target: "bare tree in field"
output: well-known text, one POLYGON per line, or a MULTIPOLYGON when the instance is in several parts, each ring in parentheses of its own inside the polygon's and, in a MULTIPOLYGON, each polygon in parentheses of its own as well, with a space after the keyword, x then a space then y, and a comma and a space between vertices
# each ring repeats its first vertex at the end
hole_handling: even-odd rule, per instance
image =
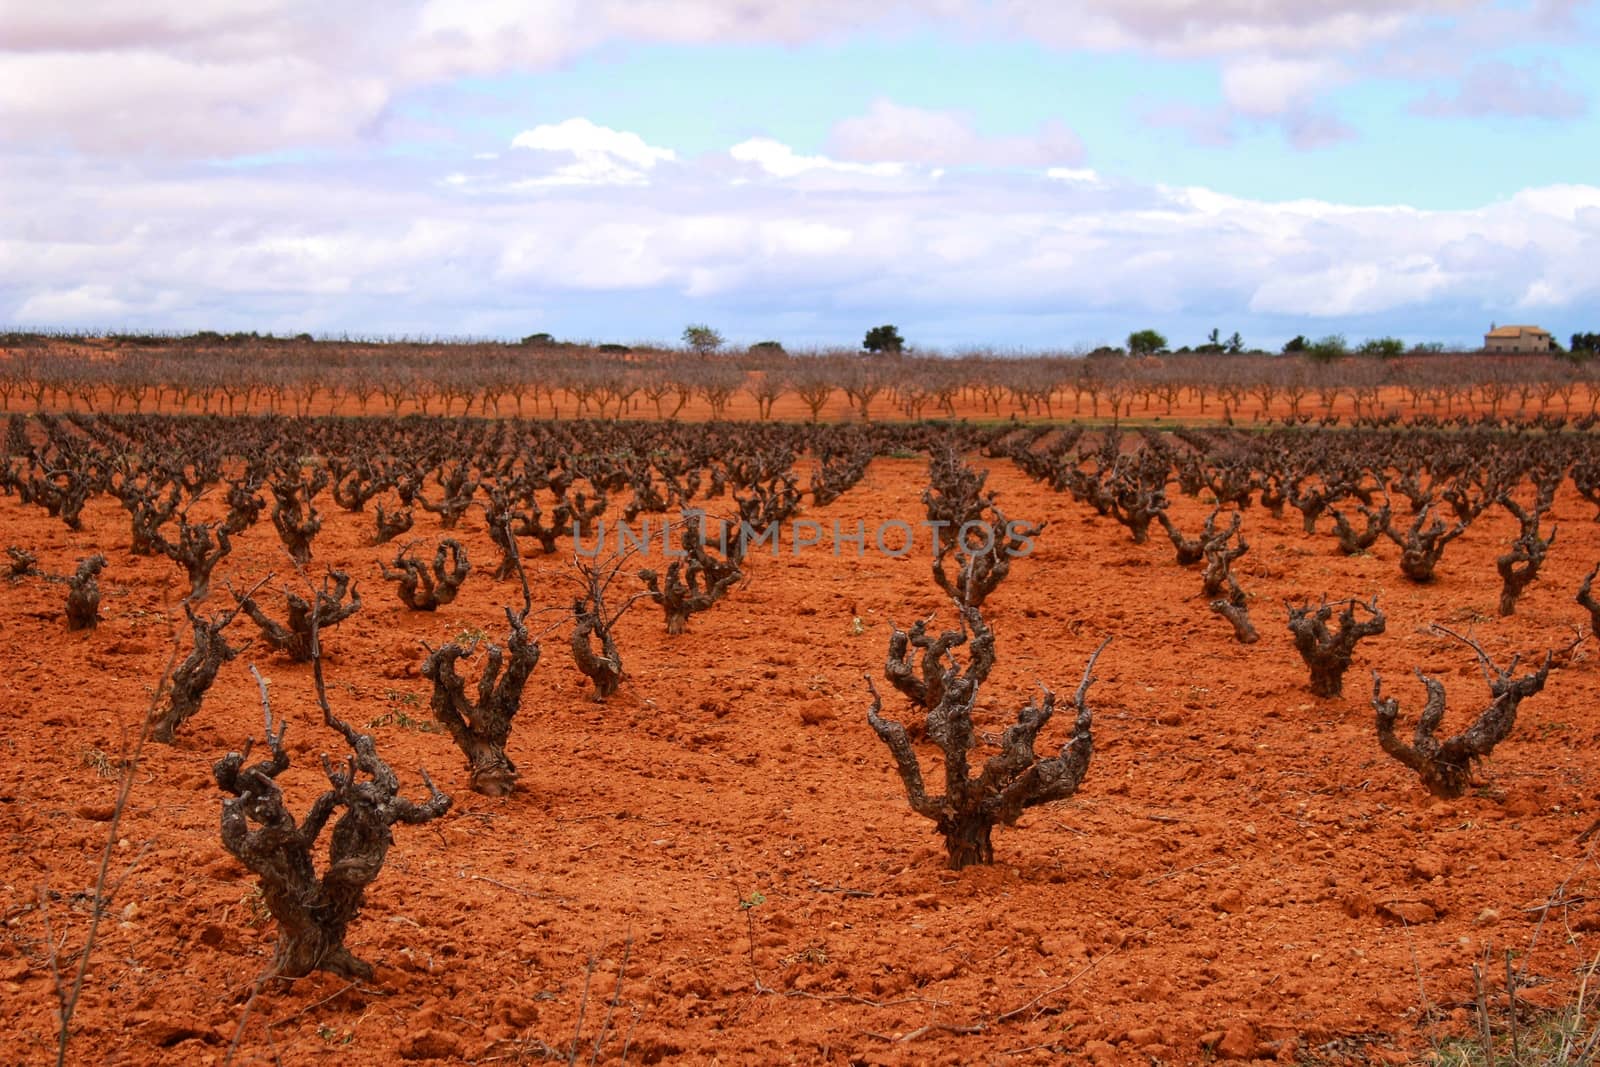
POLYGON ((1385 633, 1386 621, 1374 598, 1367 602, 1352 599, 1331 604, 1324 599, 1314 610, 1309 603, 1298 607, 1286 605, 1289 616, 1288 627, 1293 636, 1296 649, 1310 670, 1311 693, 1319 697, 1336 697, 1342 694, 1342 679, 1352 662, 1354 649, 1360 639, 1385 633), (1343 603, 1336 630, 1327 626, 1337 603, 1343 603), (1358 607, 1366 612, 1367 618, 1358 620, 1356 614, 1358 607))
POLYGON ((1543 690, 1551 666, 1552 654, 1547 653, 1542 667, 1532 674, 1514 677, 1518 661, 1515 656, 1506 669, 1499 669, 1478 644, 1438 626, 1434 628, 1468 644, 1476 653, 1492 698, 1491 702, 1467 729, 1440 742, 1436 736, 1445 712, 1446 693, 1441 682, 1416 670, 1416 674, 1429 694, 1409 745, 1399 740, 1394 730, 1400 706, 1397 699, 1381 697, 1381 677, 1374 671, 1372 705, 1375 711, 1379 743, 1385 752, 1417 773, 1424 787, 1434 795, 1448 799, 1461 796, 1469 786, 1473 766, 1492 752, 1513 730, 1520 701, 1543 690))
POLYGON ((789 390, 789 384, 784 374, 780 371, 772 369, 762 369, 754 372, 745 384, 745 389, 757 403, 759 419, 771 419, 773 406, 789 390))
POLYGON ((1243 644, 1254 644, 1260 639, 1249 616, 1247 595, 1231 572, 1231 564, 1248 551, 1248 543, 1239 531, 1240 520, 1239 513, 1235 512, 1228 530, 1207 541, 1204 547, 1206 566, 1202 574, 1202 596, 1210 598, 1210 610, 1226 619, 1233 627, 1236 640, 1243 644), (1229 543, 1237 533, 1237 545, 1230 547, 1229 543))
POLYGON ((160 529, 177 514, 182 503, 182 488, 175 482, 167 483, 164 494, 154 478, 139 480, 125 475, 120 482, 112 487, 112 493, 120 499, 130 515, 131 533, 130 549, 135 555, 148 556, 155 554, 161 537, 160 529))
POLYGON ((710 407, 712 419, 723 419, 727 405, 744 382, 744 374, 737 367, 719 363, 708 363, 694 367, 695 389, 710 407))
POLYGON ((887 380, 884 372, 874 365, 857 362, 843 366, 839 384, 863 421, 869 421, 872 402, 884 388, 887 380))
POLYGON ((633 603, 649 594, 645 592, 635 594, 625 599, 619 608, 611 609, 606 603, 612 584, 621 572, 628 553, 617 553, 589 564, 575 557, 574 562, 580 593, 572 603, 574 627, 570 643, 575 665, 594 684, 596 700, 602 702, 617 692, 624 677, 624 667, 613 633, 614 628, 633 603))
POLYGON ((928 629, 931 619, 916 621, 908 633, 892 626, 884 672, 885 678, 920 711, 927 712, 943 703, 946 686, 947 665, 954 662, 950 654, 955 647, 968 646, 967 663, 960 676, 962 683, 975 689, 986 680, 995 663, 995 636, 975 607, 969 605, 963 612, 959 629, 944 631, 935 636, 928 629))
POLYGON ((291 590, 285 590, 287 609, 286 622, 281 624, 266 614, 252 594, 232 593, 240 609, 258 625, 268 646, 295 662, 308 662, 312 656, 312 636, 338 624, 354 615, 361 609, 362 603, 358 590, 347 573, 331 568, 324 579, 321 590, 314 594, 314 604, 291 590))
POLYGON ((1238 512, 1231 512, 1231 527, 1220 533, 1216 528, 1216 521, 1222 510, 1218 507, 1213 509, 1206 519, 1201 534, 1193 538, 1187 537, 1170 518, 1165 508, 1157 512, 1155 517, 1166 531, 1175 549, 1177 563, 1181 566, 1190 566, 1206 558, 1207 546, 1220 538, 1223 543, 1232 537, 1242 519, 1238 512))
POLYGON ((989 470, 978 470, 965 463, 956 448, 946 445, 934 450, 929 462, 929 485, 921 495, 930 522, 937 528, 956 532, 967 523, 981 523, 987 509, 993 506, 994 495, 983 492, 989 470))
POLYGON ((416 542, 406 545, 393 560, 393 571, 386 566, 382 568, 383 578, 397 583, 397 591, 401 600, 409 609, 417 611, 434 611, 454 600, 472 568, 463 544, 453 538, 443 538, 438 545, 431 566, 409 555, 416 542))
POLYGON ((93 628, 99 620, 100 591, 97 578, 108 562, 103 555, 96 554, 80 561, 75 574, 66 580, 68 587, 68 594, 66 598, 65 613, 68 631, 93 628))
POLYGON ((837 384, 835 369, 832 364, 816 357, 796 359, 789 373, 789 380, 793 389, 809 412, 811 422, 817 422, 821 411, 831 398, 837 384))
POLYGON ((1392 512, 1390 503, 1386 500, 1382 505, 1376 508, 1358 503, 1357 509, 1363 517, 1363 527, 1357 528, 1343 511, 1330 503, 1325 511, 1333 518, 1335 525, 1335 535, 1340 550, 1344 555, 1353 556, 1367 552, 1384 534, 1390 523, 1392 512))
POLYGON ((15 582, 25 578, 39 575, 37 556, 32 552, 19 546, 12 545, 5 548, 8 560, 2 576, 10 581, 15 582))
MULTIPOLYGON (((882 700, 869 674, 866 679, 873 699, 868 714, 869 725, 890 750, 913 811, 933 821, 945 844, 951 869, 993 862, 992 830, 996 824, 1013 825, 1026 809, 1073 796, 1087 771, 1092 752, 1092 712, 1087 702, 1094 664, 1110 639, 1092 653, 1074 699, 1076 716, 1071 735, 1056 756, 1041 759, 1034 749, 1038 738, 1055 713, 1055 694, 1043 687, 1043 702, 1026 704, 999 739, 999 751, 989 757, 976 777, 970 773, 970 758, 979 738, 972 717, 979 685, 970 672, 964 672, 949 654, 924 669, 923 690, 926 701, 936 689, 939 696, 926 710, 926 734, 942 753, 945 787, 943 794, 929 795, 920 762, 905 726, 882 716, 882 700)), ((964 613, 972 626, 977 610, 969 607, 964 613)))
POLYGON ((172 543, 156 532, 156 547, 169 558, 183 567, 190 581, 190 591, 186 599, 195 603, 203 600, 208 592, 211 575, 217 563, 231 552, 232 546, 225 523, 190 523, 185 515, 179 522, 177 541, 172 543))
POLYGON ((202 701, 223 665, 236 657, 239 650, 228 645, 223 632, 238 614, 238 608, 209 617, 197 616, 189 601, 185 599, 183 606, 192 628, 193 646, 188 656, 173 670, 166 697, 153 711, 150 738, 165 745, 175 743, 177 729, 199 711, 202 701))
POLYGON ((640 389, 643 394, 653 405, 657 419, 675 419, 689 400, 689 394, 679 394, 676 405, 670 412, 663 409, 663 403, 668 396, 677 392, 675 378, 671 369, 663 367, 655 367, 646 372, 640 383, 640 389))
POLYGON ((935 584, 957 603, 980 608, 988 597, 1009 574, 1013 559, 1026 555, 1034 539, 1042 533, 1047 523, 1034 524, 1020 520, 1010 521, 998 505, 992 505, 988 511, 989 519, 982 532, 963 539, 959 528, 950 540, 942 542, 931 567, 935 584), (960 557, 960 565, 953 580, 946 572, 946 559, 953 552, 960 557))
POLYGON ((1255 644, 1259 639, 1259 634, 1254 627, 1249 615, 1247 596, 1235 580, 1230 577, 1228 589, 1225 595, 1211 601, 1209 606, 1212 611, 1226 619, 1233 626, 1235 638, 1240 644, 1255 644))
POLYGON ((1600 562, 1588 573, 1581 584, 1575 599, 1577 603, 1589 612, 1591 633, 1600 633, 1600 601, 1596 600, 1592 593, 1592 587, 1594 579, 1600 572, 1600 562))
POLYGON ((1385 534, 1401 548, 1400 569, 1405 578, 1423 585, 1434 580, 1436 567, 1447 545, 1465 531, 1467 524, 1461 520, 1448 528, 1443 521, 1436 518, 1429 522, 1432 508, 1425 506, 1417 512, 1409 529, 1403 535, 1391 525, 1385 528, 1385 534))
POLYGON ((1502 580, 1502 589, 1498 607, 1500 616, 1514 615, 1516 603, 1525 589, 1535 579, 1556 536, 1556 527, 1552 524, 1548 536, 1542 536, 1540 528, 1544 510, 1537 506, 1529 512, 1508 496, 1501 498, 1502 505, 1519 521, 1521 533, 1512 543, 1510 550, 1497 558, 1497 571, 1502 580))
POLYGON ((669 563, 663 576, 652 569, 641 569, 637 576, 646 583, 650 597, 664 609, 667 634, 682 634, 692 614, 708 610, 730 592, 744 577, 736 558, 718 558, 709 553, 704 537, 706 518, 703 511, 686 511, 681 522, 680 542, 683 558, 669 563))
POLYGON ((439 503, 433 503, 418 491, 414 497, 416 503, 424 509, 439 516, 441 527, 447 530, 454 530, 461 518, 472 505, 482 481, 481 477, 474 476, 469 461, 461 460, 440 471, 438 480, 443 492, 439 503))
POLYGON ((510 632, 505 646, 488 643, 475 699, 468 695, 465 680, 456 670, 458 661, 474 654, 476 639, 464 646, 454 640, 429 653, 421 673, 435 685, 430 703, 434 714, 469 760, 472 790, 488 796, 506 796, 514 790, 518 769, 505 751, 513 721, 521 706, 525 684, 539 661, 541 650, 537 640, 530 636, 525 624, 532 609, 531 593, 513 541, 512 551, 523 592, 523 607, 520 613, 504 608, 510 632))
POLYGON ((375 508, 375 530, 372 543, 376 546, 388 543, 397 537, 411 530, 414 524, 414 511, 407 507, 398 507, 393 512, 386 511, 382 503, 375 508))
POLYGON ((349 462, 342 457, 334 456, 329 458, 328 464, 331 475, 331 494, 338 506, 349 512, 358 513, 364 511, 367 502, 392 484, 391 480, 381 474, 367 457, 360 456, 349 462))
POLYGON ((266 907, 278 925, 278 938, 269 974, 280 979, 296 979, 320 970, 353 980, 371 980, 374 968, 351 953, 344 943, 348 927, 361 912, 368 886, 378 877, 393 841, 393 824, 422 825, 443 815, 451 805, 450 797, 436 789, 425 771, 420 772, 430 798, 419 805, 399 796, 399 779, 377 752, 373 736, 360 733, 333 715, 326 696, 320 655, 313 653, 314 678, 324 723, 343 737, 352 754, 337 768, 324 755, 322 765, 330 787, 312 805, 301 824, 294 819, 276 779, 291 765, 283 744, 288 722, 273 720, 265 681, 257 674, 265 722, 265 739, 271 758, 245 767, 254 739, 222 759, 212 768, 217 785, 230 796, 222 803, 221 836, 224 847, 258 877, 266 907), (316 843, 330 819, 334 820, 325 865, 318 871, 316 843))
POLYGON ((275 499, 271 518, 281 540, 296 563, 303 565, 312 558, 312 542, 321 529, 321 517, 314 503, 315 496, 329 484, 329 474, 324 468, 318 467, 309 478, 301 472, 274 480, 270 487, 275 499))
POLYGON ((1216 597, 1236 584, 1231 573, 1231 564, 1248 552, 1249 546, 1240 529, 1240 513, 1234 512, 1227 530, 1206 541, 1204 548, 1205 568, 1202 574, 1202 597, 1216 597), (1237 544, 1229 545, 1237 537, 1237 544))
POLYGON ((238 480, 227 483, 225 497, 229 510, 223 522, 223 528, 231 535, 238 535, 250 529, 259 519, 260 513, 265 508, 265 502, 258 492, 263 483, 259 474, 248 472, 238 480))

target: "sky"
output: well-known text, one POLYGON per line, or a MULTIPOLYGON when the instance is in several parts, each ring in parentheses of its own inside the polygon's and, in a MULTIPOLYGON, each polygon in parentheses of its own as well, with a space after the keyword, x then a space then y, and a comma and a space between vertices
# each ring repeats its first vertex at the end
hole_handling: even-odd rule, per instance
POLYGON ((892 322, 918 350, 1086 350, 1153 327, 1176 345, 1202 343, 1213 328, 1273 350, 1296 334, 1476 345, 1492 323, 1537 323, 1561 337, 1600 328, 1599 0, 530 0, 150 1, 0 2, 0 328, 139 331, 246 330, 323 335, 516 338, 539 331, 574 340, 677 343, 686 324, 708 323, 734 344, 776 339, 790 348, 857 346, 868 327, 892 322))

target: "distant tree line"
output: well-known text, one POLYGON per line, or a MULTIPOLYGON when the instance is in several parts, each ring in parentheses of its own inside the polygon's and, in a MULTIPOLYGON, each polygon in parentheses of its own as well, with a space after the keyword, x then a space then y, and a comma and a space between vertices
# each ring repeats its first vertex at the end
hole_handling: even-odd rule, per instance
POLYGON ((792 417, 950 417, 975 411, 994 417, 1153 417, 1172 414, 1179 405, 1231 419, 1279 414, 1306 420, 1339 408, 1376 418, 1401 395, 1409 409, 1450 417, 1465 413, 1549 412, 1571 417, 1593 412, 1600 389, 1600 361, 1574 362, 1555 355, 1484 355, 1371 347, 1380 358, 1360 358, 1337 338, 1313 342, 1288 355, 1172 353, 1138 344, 1139 359, 1119 349, 1013 357, 980 350, 946 356, 902 352, 893 359, 864 357, 858 349, 789 352, 777 341, 705 351, 566 343, 536 337, 531 343, 330 342, 256 337, 205 342, 170 338, 161 344, 0 338, 0 410, 152 412, 426 414, 571 418, 676 417, 691 409, 718 418, 752 408, 758 418, 771 418, 781 401, 792 417))

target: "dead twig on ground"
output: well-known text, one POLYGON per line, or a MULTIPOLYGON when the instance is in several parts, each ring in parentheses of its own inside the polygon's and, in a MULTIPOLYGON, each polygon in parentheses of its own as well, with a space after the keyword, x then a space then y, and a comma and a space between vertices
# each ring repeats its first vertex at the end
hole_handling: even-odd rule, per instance
MULTIPOLYGON (((139 735, 129 751, 124 731, 121 776, 95 881, 89 927, 70 988, 63 991, 58 974, 58 949, 52 946, 51 970, 57 973, 56 991, 59 1005, 59 1026, 56 1061, 57 1067, 64 1067, 71 1034, 71 1020, 81 996, 107 898, 107 877, 114 851, 120 838, 120 829, 141 759, 144 745, 151 732, 151 721, 166 691, 177 657, 177 640, 169 629, 172 648, 141 724, 139 735)), ((127 874, 115 884, 119 889, 127 874)))
POLYGON ((1112 949, 1096 958, 1066 981, 1042 992, 1024 1004, 996 1017, 996 1023, 1003 1023, 1022 1014, 1043 999, 1068 988, 1097 968, 1100 963, 1117 952, 1117 947, 1112 949))
POLYGON ((987 1028, 983 1023, 969 1024, 935 1024, 928 1024, 901 1035, 891 1035, 870 1031, 861 1031, 863 1036, 892 1043, 907 1043, 926 1036, 931 1033, 945 1032, 958 1035, 973 1035, 985 1032, 987 1028))

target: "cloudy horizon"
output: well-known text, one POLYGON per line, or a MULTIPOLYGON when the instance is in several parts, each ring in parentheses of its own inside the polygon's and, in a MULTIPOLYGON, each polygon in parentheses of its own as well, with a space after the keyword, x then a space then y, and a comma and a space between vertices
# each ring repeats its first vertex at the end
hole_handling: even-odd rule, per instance
POLYGON ((0 0, 0 324, 23 328, 506 337, 675 342, 686 323, 707 322, 738 344, 774 338, 792 347, 857 345, 867 327, 892 321, 917 348, 1087 349, 1154 327, 1178 345, 1201 343, 1213 327, 1269 349, 1302 332, 1476 345, 1491 322, 1537 322, 1559 338, 1591 329, 1600 286, 1600 138, 1594 137, 1596 3, 1570 0, 1284 0, 1267 6, 1250 0, 913 0, 873 10, 836 0, 800 5, 757 0, 498 0, 321 6, 278 0, 180 4, 88 2, 57 10, 0 0))

